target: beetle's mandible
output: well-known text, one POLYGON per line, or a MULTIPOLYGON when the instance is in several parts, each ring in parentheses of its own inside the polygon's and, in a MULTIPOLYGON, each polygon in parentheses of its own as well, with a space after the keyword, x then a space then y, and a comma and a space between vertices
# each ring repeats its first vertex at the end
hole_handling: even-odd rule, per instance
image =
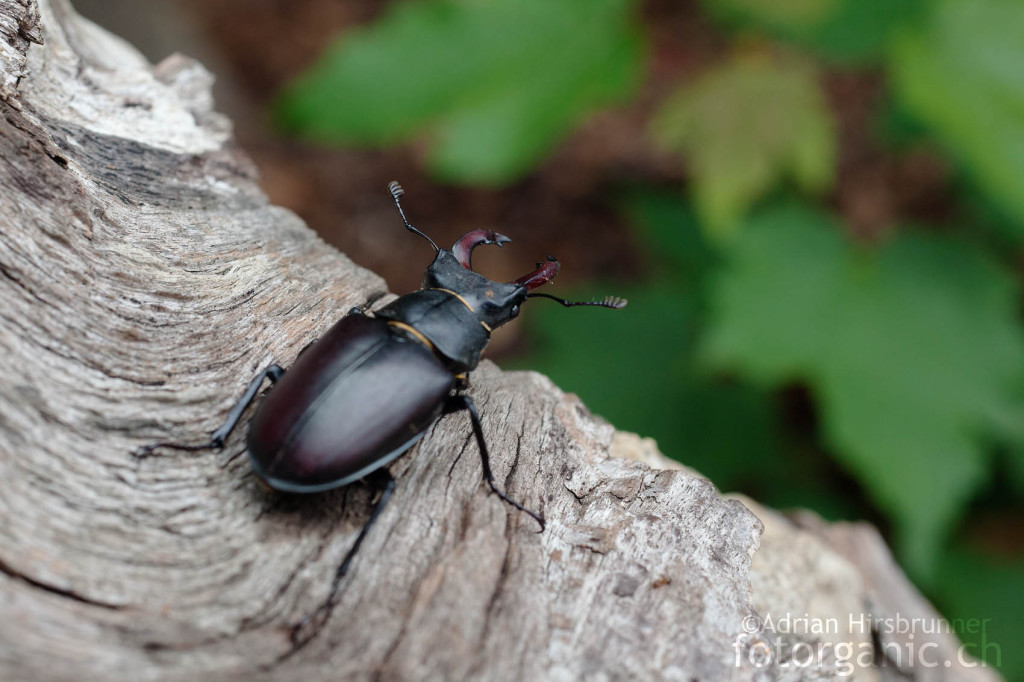
MULTIPOLYGON (((256 376, 207 443, 196 445, 162 442, 145 446, 137 454, 143 457, 159 447, 190 451, 221 448, 267 378, 275 385, 263 400, 249 426, 246 445, 255 472, 275 490, 299 493, 321 492, 368 477, 382 489, 375 507, 336 573, 328 601, 317 611, 326 617, 337 598, 340 582, 357 550, 393 492, 396 483, 384 466, 409 449, 440 416, 460 411, 468 412, 482 461, 483 477, 490 489, 504 501, 534 518, 544 529, 544 518, 509 497, 495 485, 480 419, 473 400, 465 393, 467 373, 477 366, 493 330, 515 318, 528 298, 545 297, 566 306, 597 306, 616 309, 626 306, 626 300, 610 296, 600 301, 569 301, 532 290, 554 279, 560 263, 550 255, 529 274, 508 283, 495 282, 471 270, 471 253, 480 244, 504 245, 510 238, 489 230, 477 229, 461 237, 451 250, 442 249, 406 219, 400 200, 404 190, 394 181, 388 187, 406 228, 429 242, 437 254, 425 272, 420 290, 402 296, 372 313, 355 308, 318 339, 305 347, 289 370, 272 363, 256 376)), ((312 615, 293 629, 294 640, 312 615)))

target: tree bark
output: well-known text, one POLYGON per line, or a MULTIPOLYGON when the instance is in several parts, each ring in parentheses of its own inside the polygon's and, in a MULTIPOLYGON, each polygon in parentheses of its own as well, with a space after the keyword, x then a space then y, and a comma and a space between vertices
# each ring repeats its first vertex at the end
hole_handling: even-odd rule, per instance
MULTIPOLYGON (((229 122, 212 109, 209 74, 196 62, 177 55, 151 67, 131 47, 77 16, 64 0, 0 0, 0 520, 0 663, 4 679, 288 679, 699 680, 831 677, 839 672, 834 655, 809 669, 757 661, 751 654, 767 635, 760 615, 778 609, 843 613, 871 605, 878 616, 912 603, 919 614, 935 615, 902 577, 871 528, 826 526, 806 515, 799 524, 763 509, 773 541, 758 553, 765 524, 742 502, 721 497, 709 482, 662 459, 649 443, 616 431, 538 373, 504 373, 486 361, 471 378, 499 483, 513 496, 547 517, 547 531, 488 494, 466 416, 447 417, 391 468, 398 481, 396 494, 357 555, 332 615, 303 647, 293 645, 290 628, 324 603, 336 568, 371 510, 372 490, 358 484, 327 494, 291 497, 267 491, 249 469, 240 432, 218 453, 167 452, 139 460, 130 451, 153 440, 203 441, 257 371, 273 360, 285 366, 352 306, 376 306, 390 299, 382 280, 324 244, 290 212, 270 205, 255 182, 255 169, 232 141, 229 122), (839 552, 851 536, 869 547, 849 561, 839 552), (865 553, 879 558, 871 566, 857 565, 865 553)), ((928 680, 971 671, 940 669, 932 677, 913 667, 907 674, 928 680)), ((889 671, 868 666, 860 672, 885 680, 889 671)))

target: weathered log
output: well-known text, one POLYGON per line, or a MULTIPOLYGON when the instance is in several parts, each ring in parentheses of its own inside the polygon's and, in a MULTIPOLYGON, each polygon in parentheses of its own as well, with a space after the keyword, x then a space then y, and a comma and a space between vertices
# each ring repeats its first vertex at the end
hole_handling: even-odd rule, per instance
MULTIPOLYGON (((692 680, 831 677, 841 671, 833 656, 805 668, 753 657, 766 635, 759 614, 806 609, 843 613, 871 606, 876 617, 907 605, 881 587, 897 582, 924 616, 935 616, 903 580, 874 534, 856 530, 883 560, 863 566, 828 548, 836 530, 819 524, 812 533, 764 509, 772 542, 757 552, 764 525, 743 503, 721 497, 705 479, 669 464, 636 437, 617 432, 538 373, 505 373, 486 362, 472 378, 499 481, 512 494, 547 516, 547 532, 488 494, 465 416, 445 418, 392 469, 399 481, 396 494, 356 558, 331 617, 305 646, 294 647, 290 628, 324 602, 341 558, 369 513, 372 491, 358 485, 323 495, 287 496, 265 491, 248 467, 240 433, 221 452, 133 458, 131 450, 156 439, 200 440, 215 428, 250 376, 273 359, 285 365, 350 307, 389 300, 383 281, 325 245, 290 212, 269 205, 255 183, 255 169, 232 143, 229 123, 212 109, 209 74, 195 61, 177 55, 152 68, 131 47, 81 18, 62 0, 0 0, 0 551, 0 668, 4 680, 239 678, 250 679, 649 679, 692 680)), ((910 670, 919 679, 940 679, 952 670, 910 670)), ((888 670, 865 667, 860 673, 885 680, 888 670)))

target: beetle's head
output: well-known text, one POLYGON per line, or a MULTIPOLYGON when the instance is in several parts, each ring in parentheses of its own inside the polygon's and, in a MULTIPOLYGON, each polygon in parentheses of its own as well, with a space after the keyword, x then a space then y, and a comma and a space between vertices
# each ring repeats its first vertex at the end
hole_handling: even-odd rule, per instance
POLYGON ((601 301, 571 302, 546 294, 530 293, 535 289, 552 281, 559 272, 560 266, 558 260, 549 255, 545 261, 536 264, 536 269, 530 273, 510 282, 500 283, 489 279, 471 269, 471 255, 474 248, 481 244, 493 244, 501 246, 511 240, 506 236, 486 230, 475 230, 465 235, 449 250, 438 249, 437 256, 425 273, 423 281, 423 288, 445 289, 458 295, 486 327, 493 330, 518 316, 522 304, 530 297, 546 297, 567 306, 586 305, 619 309, 627 304, 624 299, 609 297, 601 301))
POLYGON ((442 249, 438 251, 434 261, 425 271, 422 284, 423 288, 445 290, 457 295, 487 328, 493 330, 518 316, 522 304, 527 299, 528 289, 524 284, 517 282, 502 283, 491 280, 486 277, 467 268, 459 257, 457 248, 450 251, 442 249))
POLYGON ((559 270, 559 262, 549 254, 546 261, 538 263, 533 272, 507 283, 495 282, 473 271, 471 265, 471 257, 474 249, 481 244, 493 244, 500 247, 512 240, 504 235, 488 230, 480 229, 471 231, 458 240, 451 250, 440 249, 432 239, 409 223, 401 207, 400 198, 404 192, 398 182, 391 182, 389 189, 407 229, 427 240, 436 251, 435 261, 425 271, 422 287, 430 289, 444 289, 457 295, 475 313, 482 324, 493 330, 518 316, 522 304, 530 297, 545 297, 566 306, 595 306, 619 309, 626 305, 626 299, 608 297, 600 301, 568 301, 548 294, 530 293, 535 289, 553 280, 559 270))

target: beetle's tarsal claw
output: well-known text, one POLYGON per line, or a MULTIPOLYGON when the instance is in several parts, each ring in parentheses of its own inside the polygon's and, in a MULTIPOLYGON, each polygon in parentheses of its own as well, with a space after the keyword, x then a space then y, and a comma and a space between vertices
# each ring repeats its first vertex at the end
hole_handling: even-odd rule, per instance
POLYGON ((151 445, 142 446, 133 449, 129 452, 133 458, 139 460, 148 458, 159 445, 160 444, 149 444, 151 445))
POLYGON ((306 616, 292 627, 290 631, 290 640, 294 651, 300 649, 310 642, 325 625, 329 617, 331 609, 326 605, 321 605, 316 611, 306 616))
POLYGON ((514 507, 518 510, 527 514, 537 521, 541 528, 540 529, 542 533, 546 526, 545 518, 539 514, 528 509, 523 505, 510 497, 497 488, 493 481, 488 480, 487 482, 491 490, 506 503, 514 507))
POLYGON ((168 442, 158 442, 137 448, 131 451, 133 458, 141 460, 150 457, 156 449, 163 448, 191 452, 214 449, 222 449, 224 445, 224 440, 215 434, 209 442, 202 444, 196 445, 168 442))
POLYGON ((538 514, 532 512, 528 512, 539 524, 540 528, 538 532, 543 533, 546 529, 546 521, 544 517, 538 514))

